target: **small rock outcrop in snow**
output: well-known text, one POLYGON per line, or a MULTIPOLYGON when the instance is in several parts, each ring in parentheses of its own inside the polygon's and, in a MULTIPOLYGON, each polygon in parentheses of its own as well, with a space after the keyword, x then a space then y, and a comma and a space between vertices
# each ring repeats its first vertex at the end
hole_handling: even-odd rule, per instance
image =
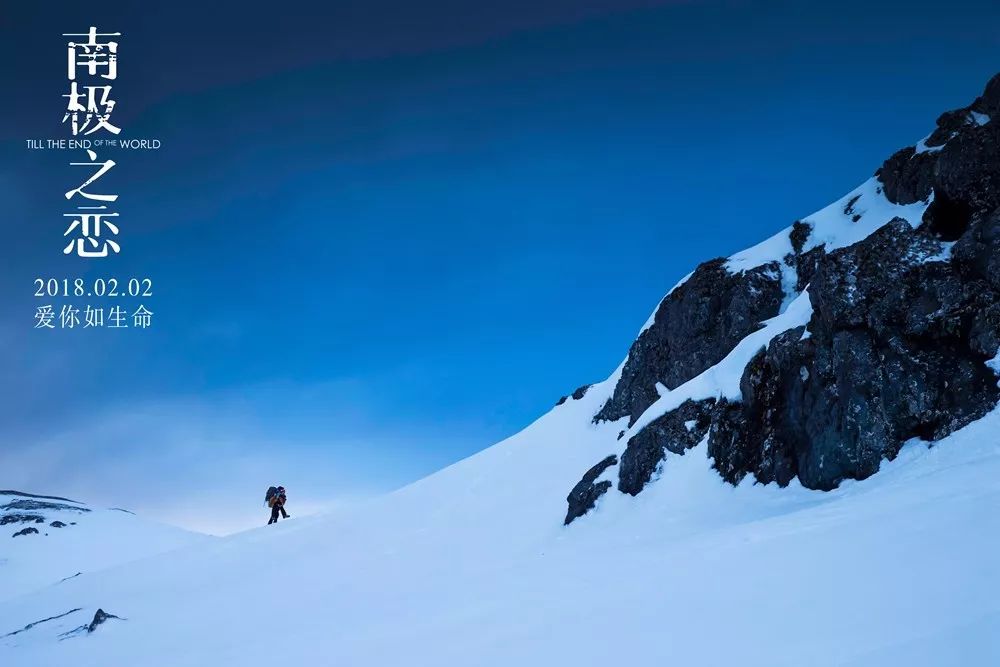
POLYGON ((708 431, 712 409, 715 403, 714 398, 700 401, 686 401, 677 408, 662 415, 629 439, 621 459, 618 488, 621 492, 636 496, 653 476, 657 468, 664 458, 666 451, 681 454, 697 445, 708 431))
MULTIPOLYGON (((0 526, 15 524, 30 524, 45 525, 49 520, 46 515, 72 516, 91 512, 91 510, 74 501, 62 497, 44 496, 10 490, 0 490, 0 495, 9 497, 6 503, 0 505, 0 526)), ((31 526, 20 529, 13 533, 13 537, 41 534, 35 527, 31 526)), ((50 524, 53 527, 66 527, 66 523, 57 520, 50 524)))
POLYGON ((94 617, 91 622, 87 627, 87 632, 90 633, 94 632, 98 626, 111 619, 117 619, 121 620, 120 617, 107 613, 102 609, 98 609, 95 613, 94 617))
POLYGON ((580 482, 576 484, 567 497, 568 509, 564 523, 568 524, 594 507, 597 499, 611 487, 612 482, 608 480, 596 481, 600 476, 609 468, 618 462, 616 455, 611 455, 601 461, 586 472, 580 482))
POLYGON ((563 396, 557 401, 556 405, 563 405, 568 399, 579 400, 583 398, 592 385, 587 384, 579 387, 567 396, 563 396))
POLYGON ((118 616, 106 613, 104 610, 99 608, 95 613, 94 617, 89 624, 82 625, 74 629, 60 635, 60 639, 64 639, 77 636, 84 634, 92 634, 99 626, 112 619, 125 620, 118 616))

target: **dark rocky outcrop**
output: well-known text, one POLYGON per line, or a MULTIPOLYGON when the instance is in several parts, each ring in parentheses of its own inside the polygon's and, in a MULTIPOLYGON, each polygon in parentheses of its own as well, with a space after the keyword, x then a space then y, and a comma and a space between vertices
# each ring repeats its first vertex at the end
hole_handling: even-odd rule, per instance
POLYGON ((925 228, 946 240, 957 240, 970 225, 974 214, 986 215, 993 212, 1000 204, 1000 161, 997 157, 1000 153, 1000 120, 983 125, 967 127, 946 144, 937 155, 934 178, 934 188, 935 198, 924 217, 925 228))
POLYGON ((588 470, 583 477, 573 488, 567 497, 568 510, 563 523, 567 525, 577 518, 585 514, 596 505, 597 500, 612 486, 612 482, 607 480, 595 483, 598 477, 606 470, 618 462, 617 456, 610 455, 588 470))
POLYGON ((61 640, 85 634, 92 634, 99 626, 112 619, 125 620, 118 616, 110 614, 99 608, 96 612, 92 620, 89 624, 82 625, 70 631, 63 633, 59 636, 61 640))
MULTIPOLYGON (((781 333, 758 351, 742 371, 738 399, 693 401, 657 419, 630 437, 620 460, 618 488, 624 493, 637 494, 653 475, 668 451, 682 453, 708 431, 708 454, 724 480, 736 484, 750 475, 756 482, 786 485, 796 478, 807 488, 830 490, 846 479, 868 478, 910 438, 936 441, 988 413, 1000 399, 997 374, 985 363, 1000 353, 1000 74, 971 106, 940 115, 936 129, 923 144, 931 150, 909 147, 892 155, 876 173, 885 197, 896 204, 930 201, 922 220, 895 219, 856 244, 830 251, 809 241, 813 230, 807 222, 795 222, 789 235, 792 251, 783 260, 798 273, 797 291, 807 290, 814 311, 808 324, 781 333), (685 438, 683 413, 696 416, 697 431, 685 438)), ((727 278, 719 259, 703 266, 659 306, 654 323, 634 344, 618 387, 597 418, 631 417, 630 424, 657 399, 656 382, 672 388, 718 361, 740 339, 776 312, 782 295, 774 267, 727 278), (751 298, 747 286, 763 291, 751 298)), ((842 213, 853 217, 856 198, 847 201, 842 213)))
POLYGON ((909 147, 898 151, 885 162, 876 174, 883 186, 883 193, 889 201, 898 204, 910 204, 928 199, 931 195, 934 176, 934 167, 938 156, 932 152, 917 153, 915 147, 909 147))
POLYGON ((63 497, 43 495, 29 493, 8 489, 0 490, 0 496, 18 496, 26 498, 30 498, 61 501, 67 502, 77 503, 77 501, 63 497))
POLYGON ((90 511, 90 509, 73 505, 69 505, 61 503, 45 502, 39 500, 19 499, 10 502, 4 505, 0 505, 0 509, 7 510, 38 511, 50 510, 51 511, 68 511, 84 513, 90 511))
POLYGON ((810 250, 795 257, 795 265, 797 277, 796 292, 803 292, 812 280, 820 260, 825 254, 825 246, 821 245, 810 250))
POLYGON ((611 421, 628 416, 630 426, 658 397, 657 382, 669 389, 674 389, 723 359, 742 338, 760 327, 760 322, 777 314, 784 296, 779 263, 772 262, 741 273, 730 273, 722 258, 701 264, 692 275, 661 302, 649 327, 642 332, 631 348, 620 379, 613 394, 594 419, 611 421))
POLYGON ((0 525, 6 525, 16 523, 44 523, 45 519, 43 516, 35 514, 5 513, 0 518, 0 525))
POLYGON ((679 406, 654 420, 629 439, 621 459, 618 488, 621 492, 636 496, 652 477, 668 451, 680 454, 698 444, 706 434, 711 423, 710 417, 714 403, 714 398, 701 401, 686 401, 679 406))
POLYGON ((557 401, 556 405, 563 405, 570 397, 574 400, 579 400, 583 398, 592 385, 588 384, 580 387, 573 391, 571 395, 567 396, 563 396, 557 401))
POLYGON ((937 148, 943 145, 965 126, 972 122, 972 117, 968 108, 963 108, 950 111, 944 113, 939 116, 936 123, 936 128, 928 137, 924 142, 927 147, 932 148, 937 148))
POLYGON ((812 347, 811 339, 803 339, 804 327, 798 327, 776 337, 766 350, 762 349, 747 366, 741 379, 742 402, 720 401, 713 415, 709 444, 709 456, 714 459, 715 467, 726 481, 736 484, 748 473, 752 473, 759 482, 766 483, 774 481, 783 486, 788 484, 795 476, 798 470, 794 455, 785 442, 784 435, 786 421, 801 418, 797 411, 802 403, 787 398, 781 390, 808 379, 808 373, 799 363, 799 357, 812 347), (749 413, 759 418, 751 420, 746 417, 749 413))
POLYGON ((111 619, 117 619, 122 620, 118 616, 104 612, 104 610, 99 608, 96 612, 91 622, 87 627, 87 632, 90 633, 94 632, 98 626, 111 619))
MULTIPOLYGON (((793 224, 789 237, 794 252, 784 256, 784 263, 796 271, 796 292, 802 292, 812 279, 820 258, 825 254, 825 246, 820 244, 804 252, 805 245, 812 232, 812 226, 808 223, 797 221, 793 224)), ((851 199, 845 208, 845 214, 852 214, 854 205, 860 196, 851 199)))
POLYGON ((15 532, 12 537, 24 536, 32 534, 38 534, 39 532, 37 528, 31 527, 27 527, 29 528, 24 528, 19 531, 15 532))
POLYGON ((811 224, 801 221, 795 221, 792 226, 792 229, 789 235, 790 242, 796 255, 803 253, 804 246, 812 232, 812 228, 811 224))
POLYGON ((57 521, 50 522, 50 527, 57 528, 67 527, 66 526, 66 524, 61 521, 57 521))
POLYGON ((807 488, 832 489, 844 479, 864 479, 878 470, 882 458, 893 458, 904 441, 915 436, 935 441, 986 413, 998 400, 997 378, 984 362, 996 353, 983 348, 996 337, 1000 296, 981 280, 965 281, 956 262, 926 261, 940 252, 940 245, 897 219, 862 242, 826 255, 809 291, 814 310, 806 339, 800 327, 777 337, 746 366, 741 382, 741 402, 719 406, 714 416, 709 451, 721 475, 733 484, 749 473, 759 481, 786 484, 796 476, 807 488))
POLYGON ((968 280, 985 280, 993 291, 1000 291, 1000 208, 984 219, 980 220, 958 240, 953 248, 952 256, 963 277, 968 280))
POLYGON ((941 147, 967 126, 976 123, 972 115, 973 112, 991 116, 1000 113, 1000 73, 988 82, 983 94, 973 102, 970 106, 946 112, 937 119, 936 128, 925 141, 925 145, 929 147, 941 147))

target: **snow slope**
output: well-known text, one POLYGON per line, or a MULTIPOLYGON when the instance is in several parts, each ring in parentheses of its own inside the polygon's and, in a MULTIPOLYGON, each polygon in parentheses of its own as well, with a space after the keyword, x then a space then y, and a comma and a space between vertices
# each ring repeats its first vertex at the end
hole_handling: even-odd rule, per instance
MULTIPOLYGON (((662 387, 659 399, 628 429, 627 421, 591 422, 611 395, 625 364, 608 379, 558 406, 518 435, 404 489, 347 512, 294 520, 84 574, 0 603, 0 665, 26 667, 266 665, 434 666, 691 665, 935 666, 1000 664, 1000 517, 1000 408, 934 444, 911 441, 873 477, 825 492, 753 484, 749 475, 738 488, 727 484, 712 469, 705 442, 681 455, 670 453, 655 479, 636 497, 609 491, 589 515, 563 527, 567 493, 594 462, 623 451, 630 435, 686 399, 738 397, 740 374, 753 355, 775 335, 810 322, 809 288, 799 291, 793 266, 782 264, 785 299, 779 313, 732 348, 722 361, 670 391, 662 387), (98 610, 117 616, 96 626, 98 610)), ((804 220, 812 229, 804 251, 823 243, 828 251, 858 242, 899 215, 915 226, 930 201, 894 206, 874 179, 804 220)), ((792 250, 789 229, 727 260, 733 274, 782 259, 792 250)), ((946 247, 932 260, 947 261, 946 247)), ((612 478, 612 466, 597 481, 612 478)))
POLYGON ((207 536, 189 532, 175 527, 144 520, 124 510, 94 508, 69 499, 28 494, 12 491, 0 491, 0 601, 43 587, 56 584, 65 578, 101 569, 205 540, 207 536))
MULTIPOLYGON (((894 204, 887 199, 877 178, 872 177, 836 201, 801 220, 811 226, 812 232, 801 251, 806 252, 822 244, 828 252, 860 242, 896 217, 901 217, 917 228, 931 200, 907 205, 894 204)), ((745 271, 772 261, 780 261, 793 250, 788 236, 793 228, 787 227, 780 232, 758 244, 731 256, 726 263, 731 271, 745 271)))
POLYGON ((702 446, 672 459, 659 480, 637 498, 610 493, 587 519, 563 528, 564 494, 586 466, 607 452, 617 425, 589 423, 613 387, 602 382, 580 399, 559 406, 517 436, 411 486, 347 514, 289 521, 70 580, 0 605, 0 662, 8 667, 268 665, 504 665, 979 665, 1000 664, 1000 576, 995 565, 1000 551, 1000 446, 1000 412, 995 412, 932 447, 913 441, 878 476, 828 492, 746 484, 728 487, 710 468, 702 446), (90 622, 98 607, 123 618, 60 641, 60 635, 90 622), (34 622, 78 609, 67 615, 3 637, 34 622))

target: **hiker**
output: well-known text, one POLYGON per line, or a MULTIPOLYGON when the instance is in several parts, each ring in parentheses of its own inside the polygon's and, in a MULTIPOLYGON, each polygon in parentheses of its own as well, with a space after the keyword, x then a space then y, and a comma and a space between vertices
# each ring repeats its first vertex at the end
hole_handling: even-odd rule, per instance
POLYGON ((285 511, 284 506, 287 499, 284 486, 272 487, 267 490, 266 499, 266 503, 271 509, 271 515, 267 525, 278 522, 279 511, 284 520, 291 516, 285 511))

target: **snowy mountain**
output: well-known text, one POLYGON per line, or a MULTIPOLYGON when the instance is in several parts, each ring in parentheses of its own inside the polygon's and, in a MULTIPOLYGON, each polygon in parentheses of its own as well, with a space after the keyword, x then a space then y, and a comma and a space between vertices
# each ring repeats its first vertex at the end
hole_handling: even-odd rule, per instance
POLYGON ((664 298, 611 378, 577 390, 523 432, 413 485, 350 511, 267 527, 78 577, 0 604, 0 660, 4 665, 33 666, 335 665, 756 665, 1000 665, 1000 517, 1000 389, 1000 124, 1000 75, 970 107, 943 114, 931 135, 894 155, 857 189, 750 250, 700 265, 664 298))
POLYGON ((126 510, 93 508, 67 498, 38 495, 9 490, 0 490, 0 576, 0 600, 11 598, 79 575, 203 541, 208 537, 169 526, 142 520, 126 510))
MULTIPOLYGON (((620 435, 626 447, 600 462, 584 477, 617 477, 618 490, 635 496, 667 462, 667 454, 681 455, 707 437, 707 452, 723 479, 735 484, 750 474, 757 482, 786 485, 796 478, 807 488, 830 490, 846 479, 869 478, 912 437, 935 441, 988 413, 1000 397, 995 373, 986 363, 997 356, 1000 332, 1000 124, 989 120, 1000 113, 1000 74, 970 106, 943 114, 931 135, 889 157, 873 177, 845 196, 749 250, 702 264, 662 301, 614 378, 615 388, 594 421, 628 420, 620 435)), ((612 485, 603 483, 575 487, 566 522, 583 514, 612 485)))

